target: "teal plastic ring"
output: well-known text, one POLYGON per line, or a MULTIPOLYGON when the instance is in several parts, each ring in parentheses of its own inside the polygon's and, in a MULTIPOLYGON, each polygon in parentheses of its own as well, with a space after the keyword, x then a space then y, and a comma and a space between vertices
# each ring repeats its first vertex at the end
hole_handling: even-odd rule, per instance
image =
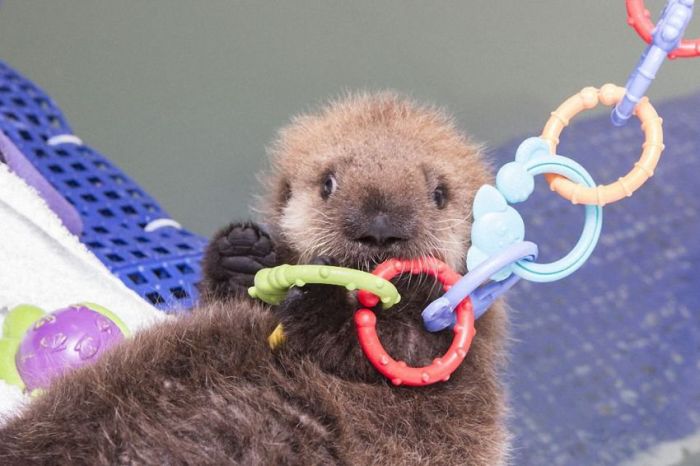
MULTIPOLYGON (((603 216, 602 207, 595 205, 585 205, 585 223, 579 240, 570 252, 559 260, 548 263, 538 263, 526 260, 517 261, 512 271, 525 280, 536 282, 552 282, 563 278, 571 274, 581 267, 590 256, 598 242, 602 228, 603 216)), ((573 160, 556 154, 555 156, 538 156, 524 163, 528 173, 533 176, 548 173, 561 175, 575 182, 590 187, 596 187, 595 182, 587 171, 579 164, 573 160)))

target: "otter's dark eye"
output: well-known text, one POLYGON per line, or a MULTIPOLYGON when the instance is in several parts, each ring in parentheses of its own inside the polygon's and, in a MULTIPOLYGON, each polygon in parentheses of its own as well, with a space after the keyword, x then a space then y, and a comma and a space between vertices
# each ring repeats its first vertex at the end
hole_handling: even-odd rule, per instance
POLYGON ((328 173, 324 178, 322 188, 321 195, 323 199, 328 199, 328 197, 336 191, 337 187, 337 182, 335 177, 332 173, 328 173))
POLYGON ((447 187, 441 184, 433 191, 432 196, 433 201, 436 205, 438 209, 443 209, 447 202, 447 187))

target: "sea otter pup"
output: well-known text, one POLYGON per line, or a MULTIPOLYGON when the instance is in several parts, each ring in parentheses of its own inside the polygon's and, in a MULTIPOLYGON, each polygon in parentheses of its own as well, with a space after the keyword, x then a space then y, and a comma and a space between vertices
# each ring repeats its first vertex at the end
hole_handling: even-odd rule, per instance
MULTIPOLYGON (((469 237, 471 204, 477 188, 491 178, 478 150, 441 111, 387 93, 351 96, 326 106, 318 113, 297 117, 281 134, 271 150, 272 163, 262 207, 265 230, 251 223, 233 225, 221 231, 211 243, 204 262, 203 305, 191 314, 141 332, 103 357, 99 362, 61 379, 0 431, 0 464, 461 464, 492 465, 504 462, 507 441, 503 395, 497 375, 503 361, 505 315, 501 305, 494 306, 476 323, 477 334, 465 361, 447 382, 420 388, 395 387, 375 371, 362 354, 354 332, 355 295, 342 288, 318 285, 292 291, 283 304, 272 308, 247 298, 245 291, 257 269, 279 263, 332 263, 368 270, 386 257, 438 257, 462 272, 469 237), (286 342, 274 352, 269 349, 266 338, 280 320, 286 330, 286 342)), ((413 364, 425 364, 449 346, 451 331, 431 334, 423 330, 420 313, 426 303, 441 293, 431 278, 407 276, 397 283, 403 302, 388 311, 377 310, 379 335, 391 355, 413 364)))

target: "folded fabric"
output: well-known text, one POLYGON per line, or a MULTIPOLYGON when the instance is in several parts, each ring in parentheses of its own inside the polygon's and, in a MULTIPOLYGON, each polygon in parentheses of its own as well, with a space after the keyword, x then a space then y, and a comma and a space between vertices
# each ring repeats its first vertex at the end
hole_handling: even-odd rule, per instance
MULTIPOLYGON (((142 299, 119 280, 73 235, 67 230, 60 220, 36 191, 8 169, 6 165, 0 164, 0 325, 8 308, 24 303, 30 303, 48 310, 56 309, 79 302, 95 302, 108 308, 118 315, 131 330, 137 330, 165 318, 164 314, 142 299)), ((16 410, 26 398, 17 388, 0 382, 0 420, 16 410)))

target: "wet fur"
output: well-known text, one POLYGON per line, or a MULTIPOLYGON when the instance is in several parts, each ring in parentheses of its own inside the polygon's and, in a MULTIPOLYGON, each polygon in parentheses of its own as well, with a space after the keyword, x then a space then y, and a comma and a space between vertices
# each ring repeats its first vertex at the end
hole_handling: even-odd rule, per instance
MULTIPOLYGON (((320 255, 332 255, 342 264, 368 268, 390 250, 375 255, 337 235, 325 246, 313 235, 329 228, 326 216, 344 215, 352 198, 361 206, 368 186, 387 196, 386 205, 415 206, 410 212, 415 240, 402 246, 406 255, 432 254, 459 268, 468 244, 469 206, 476 188, 488 179, 488 172, 474 147, 457 133, 443 114, 388 94, 350 97, 316 114, 297 118, 272 149, 273 162, 263 207, 271 238, 254 225, 235 225, 221 231, 210 245, 204 265, 203 306, 191 314, 142 332, 101 359, 95 366, 84 368, 59 381, 0 431, 0 464, 499 464, 504 460, 507 446, 503 393, 498 376, 503 363, 505 314, 498 304, 477 322, 477 334, 466 360, 448 382, 421 388, 395 388, 375 371, 360 352, 351 318, 357 306, 352 295, 339 288, 312 286, 292 292, 283 305, 271 309, 246 297, 244 291, 258 268, 280 262, 308 261, 320 255), (365 186, 344 184, 345 192, 322 210, 317 198, 320 175, 339 156, 354 156, 358 170, 373 166, 375 173, 345 171, 344 180, 361 180, 365 186), (416 188, 430 181, 423 168, 415 171, 422 162, 431 164, 429 169, 446 178, 452 187, 448 211, 431 211, 427 191, 416 188), (265 340, 279 320, 285 325, 288 340, 280 350, 271 352, 265 340), (461 219, 446 223, 439 239, 429 237, 428 223, 445 218, 461 219), (381 185, 376 177, 393 178, 394 183, 381 185), (297 211, 304 204, 309 210, 297 211)), ((420 310, 440 289, 423 276, 404 278, 397 284, 404 300, 394 310, 377 311, 379 336, 391 354, 412 364, 425 364, 448 347, 452 333, 429 334, 422 329, 420 310)))

